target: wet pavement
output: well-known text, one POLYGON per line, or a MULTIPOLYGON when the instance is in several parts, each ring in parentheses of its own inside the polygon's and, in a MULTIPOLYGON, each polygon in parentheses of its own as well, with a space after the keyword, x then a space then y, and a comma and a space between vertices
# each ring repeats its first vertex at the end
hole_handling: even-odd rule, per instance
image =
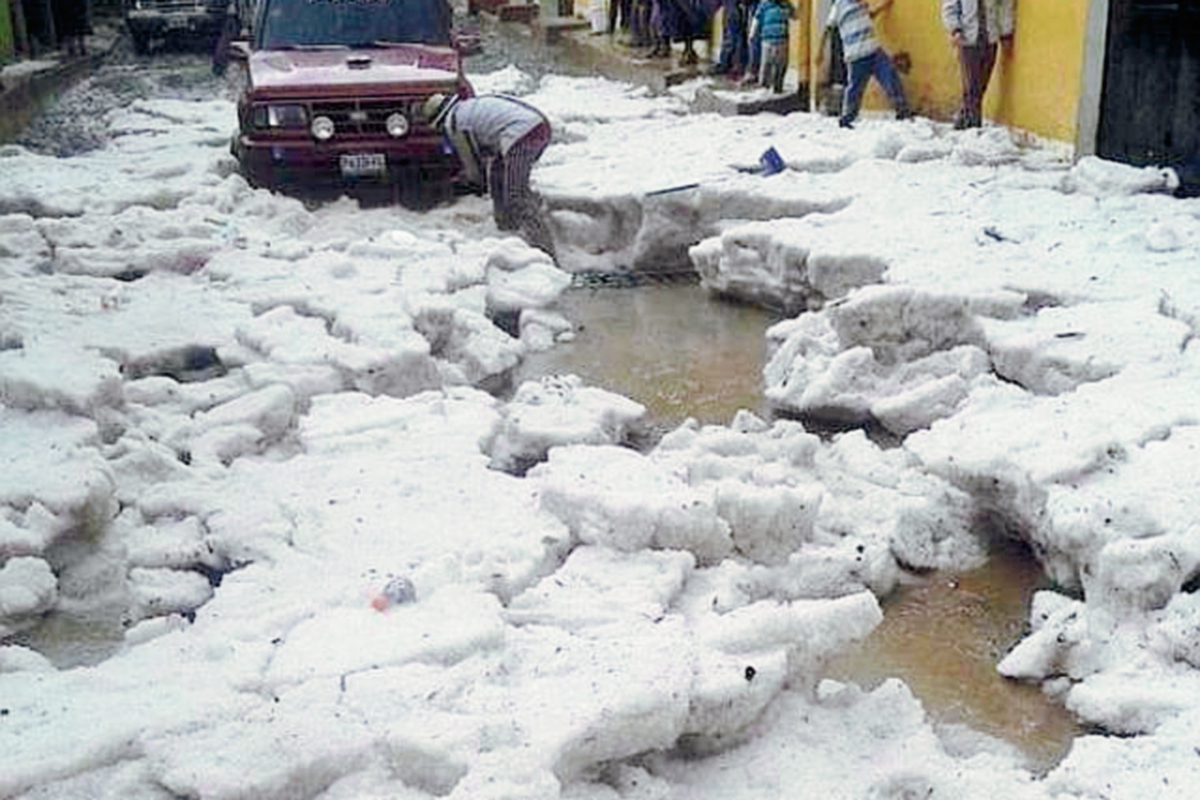
POLYGON ((789 85, 783 94, 776 95, 756 86, 709 74, 718 54, 711 42, 697 42, 698 64, 685 63, 683 44, 674 43, 670 57, 651 57, 649 48, 631 46, 628 32, 593 32, 589 24, 577 19, 536 20, 530 23, 500 21, 496 16, 483 12, 477 19, 483 45, 481 54, 466 59, 467 71, 486 72, 513 64, 536 79, 548 73, 582 76, 600 76, 611 80, 646 86, 653 92, 661 93, 673 86, 699 79, 706 85, 697 93, 698 110, 734 114, 748 114, 766 111, 784 113, 808 108, 808 85, 789 85))

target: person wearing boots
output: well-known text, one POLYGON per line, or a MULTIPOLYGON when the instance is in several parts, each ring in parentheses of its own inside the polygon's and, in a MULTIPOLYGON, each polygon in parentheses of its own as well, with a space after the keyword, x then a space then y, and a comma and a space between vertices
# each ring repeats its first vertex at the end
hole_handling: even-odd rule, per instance
POLYGON ((529 186, 532 167, 551 141, 551 127, 545 115, 534 107, 518 99, 503 95, 486 95, 463 99, 455 95, 434 94, 426 100, 422 108, 423 117, 439 134, 443 135, 462 163, 466 182, 478 189, 487 187, 492 197, 495 224, 502 231, 520 231, 530 244, 554 256, 553 240, 541 216, 539 199, 529 186))

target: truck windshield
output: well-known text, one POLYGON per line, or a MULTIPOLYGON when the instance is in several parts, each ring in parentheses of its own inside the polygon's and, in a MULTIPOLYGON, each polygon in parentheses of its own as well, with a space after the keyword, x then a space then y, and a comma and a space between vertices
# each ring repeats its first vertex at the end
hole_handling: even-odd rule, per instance
POLYGON ((330 45, 353 47, 372 46, 375 42, 449 45, 452 15, 448 0, 264 0, 256 28, 256 48, 269 50, 330 45))

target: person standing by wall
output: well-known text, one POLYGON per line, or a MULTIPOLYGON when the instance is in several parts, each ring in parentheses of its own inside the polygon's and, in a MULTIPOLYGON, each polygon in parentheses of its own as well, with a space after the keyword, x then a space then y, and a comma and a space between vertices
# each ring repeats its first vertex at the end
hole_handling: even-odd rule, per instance
POLYGON ((761 75, 761 38, 757 27, 754 23, 762 0, 749 0, 746 14, 747 24, 747 65, 741 82, 743 85, 758 83, 761 75))
POLYGON ((629 29, 630 25, 631 9, 631 0, 608 0, 608 15, 607 34, 614 35, 621 29, 629 29))
POLYGON ((644 48, 654 45, 651 28, 652 0, 630 0, 630 12, 629 29, 630 35, 629 48, 644 48))
POLYGON ((492 198, 495 224, 502 231, 520 231, 530 244, 554 256, 553 240, 540 214, 539 201, 529 186, 531 169, 551 140, 551 127, 546 117, 536 108, 518 99, 502 95, 486 95, 463 99, 455 95, 434 94, 427 99, 422 108, 423 116, 436 131, 445 137, 462 162, 467 183, 479 189, 487 186, 492 198))
POLYGON ((842 128, 852 128, 859 111, 862 95, 871 76, 876 77, 896 111, 896 119, 906 119, 913 116, 894 65, 875 37, 871 20, 891 6, 894 0, 888 0, 873 9, 863 0, 833 0, 828 20, 820 41, 818 61, 823 60, 830 27, 836 28, 841 40, 848 77, 839 122, 842 128))
POLYGON ((942 20, 958 53, 962 86, 962 102, 954 121, 956 129, 979 127, 982 122, 982 100, 991 76, 997 56, 997 42, 1003 43, 1006 50, 1011 47, 1015 17, 1014 0, 942 0, 942 20))
POLYGON ((723 75, 732 80, 739 79, 747 67, 748 55, 749 0, 722 0, 723 22, 718 63, 711 70, 712 75, 723 75))
POLYGON ((787 70, 789 57, 789 24, 796 11, 788 0, 762 0, 756 12, 755 24, 761 47, 761 85, 769 87, 777 94, 782 93, 784 78, 787 70))

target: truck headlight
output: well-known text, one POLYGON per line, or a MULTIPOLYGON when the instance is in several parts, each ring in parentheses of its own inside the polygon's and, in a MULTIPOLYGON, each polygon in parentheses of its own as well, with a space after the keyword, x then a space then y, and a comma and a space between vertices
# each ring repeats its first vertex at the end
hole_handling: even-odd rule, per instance
POLYGON ((307 124, 307 111, 303 105, 293 104, 285 105, 267 105, 268 123, 270 127, 283 128, 304 128, 307 124))
POLYGON ((386 117, 386 127, 388 134, 394 138, 400 138, 406 135, 409 130, 409 120, 403 113, 395 112, 386 117))
POLYGON ((328 116, 318 116, 313 119, 310 129, 312 136, 319 141, 326 141, 333 137, 335 130, 334 122, 328 116))

